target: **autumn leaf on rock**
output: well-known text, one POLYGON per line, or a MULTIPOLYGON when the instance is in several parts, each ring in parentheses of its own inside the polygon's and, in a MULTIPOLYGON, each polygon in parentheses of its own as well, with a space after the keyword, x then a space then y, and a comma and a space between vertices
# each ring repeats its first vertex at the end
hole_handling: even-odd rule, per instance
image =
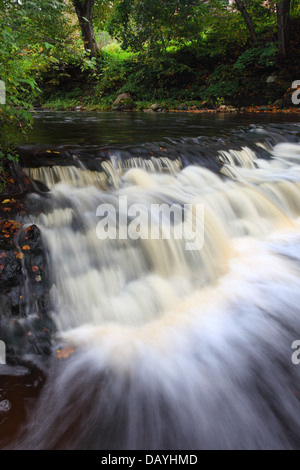
POLYGON ((60 350, 57 350, 57 359, 66 359, 75 352, 73 347, 66 347, 60 350))
POLYGON ((15 252, 15 254, 16 258, 22 260, 24 256, 24 254, 20 252, 15 252))

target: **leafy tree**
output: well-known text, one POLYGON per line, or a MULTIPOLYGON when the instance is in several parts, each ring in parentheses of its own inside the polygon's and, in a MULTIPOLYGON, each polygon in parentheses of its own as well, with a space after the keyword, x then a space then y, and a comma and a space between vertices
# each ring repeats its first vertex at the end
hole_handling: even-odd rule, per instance
POLYGON ((144 45, 148 44, 150 50, 165 48, 172 40, 174 44, 182 44, 189 41, 194 41, 198 39, 201 27, 200 25, 203 20, 208 4, 208 0, 170 0, 166 3, 159 0, 122 0, 115 3, 115 8, 108 27, 110 33, 121 41, 124 49, 130 47, 134 50, 142 50, 144 45))
POLYGON ((112 13, 113 13, 114 9, 114 1, 112 0, 95 0, 95 2, 93 12, 93 20, 95 31, 102 31, 106 29, 106 25, 109 18, 112 13))
POLYGON ((6 103, 0 105, 0 167, 4 166, 11 160, 16 160, 16 155, 14 149, 16 143, 20 142, 22 135, 26 135, 26 129, 32 121, 31 114, 26 110, 30 108, 34 98, 39 92, 33 71, 43 59, 48 61, 61 60, 63 54, 71 54, 70 43, 71 32, 66 15, 67 8, 65 2, 57 0, 39 0, 33 1, 25 0, 21 2, 12 0, 0 0, 0 78, 6 85, 6 103))

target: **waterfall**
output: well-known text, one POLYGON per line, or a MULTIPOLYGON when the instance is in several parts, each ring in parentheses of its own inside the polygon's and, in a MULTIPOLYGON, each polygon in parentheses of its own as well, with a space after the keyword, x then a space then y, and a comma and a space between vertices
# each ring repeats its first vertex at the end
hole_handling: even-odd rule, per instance
MULTIPOLYGON (((59 361, 54 355, 40 400, 27 426, 14 445, 18 448, 51 449, 287 449, 299 446, 300 426, 299 389, 300 383, 299 370, 292 362, 292 343, 300 337, 300 143, 282 142, 273 145, 257 142, 256 150, 251 147, 216 149, 215 158, 221 164, 219 173, 197 164, 186 164, 178 158, 127 159, 122 162, 115 157, 101 163, 96 171, 82 166, 48 166, 26 169, 28 175, 49 187, 48 193, 29 195, 29 202, 33 208, 32 220, 40 229, 50 254, 54 284, 51 291, 52 317, 57 327, 56 347, 69 346, 74 351, 66 361, 59 361), (171 237, 99 239, 97 235, 97 207, 109 204, 118 216, 117 233, 127 228, 133 218, 120 210, 120 200, 126 199, 129 207, 139 202, 150 216, 153 205, 175 205, 180 213, 180 227, 172 226, 171 237), (175 230, 188 223, 195 235, 204 236, 201 249, 186 250, 186 239, 174 237, 175 230), (197 206, 203 207, 203 220, 198 224, 193 217, 197 206), (268 150, 268 158, 260 158, 259 148, 268 150), (181 217, 187 205, 191 211, 181 217)), ((162 219, 153 217, 151 221, 157 227, 162 219)))

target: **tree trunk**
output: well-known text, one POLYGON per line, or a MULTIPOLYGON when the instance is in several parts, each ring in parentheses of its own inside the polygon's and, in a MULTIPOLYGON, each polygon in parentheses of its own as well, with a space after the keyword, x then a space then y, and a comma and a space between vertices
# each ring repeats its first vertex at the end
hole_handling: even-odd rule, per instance
POLYGON ((249 31, 252 42, 255 43, 257 39, 253 24, 251 18, 248 13, 245 6, 244 5, 242 0, 235 0, 235 2, 239 11, 240 11, 245 21, 249 31))
POLYGON ((85 49, 88 53, 90 58, 96 57, 98 54, 98 49, 95 37, 93 25, 93 9, 95 0, 73 0, 73 2, 78 19, 82 34, 85 49))
POLYGON ((277 4, 277 18, 278 32, 279 52, 280 56, 285 60, 287 53, 287 48, 289 43, 290 35, 290 16, 291 0, 283 0, 277 4))

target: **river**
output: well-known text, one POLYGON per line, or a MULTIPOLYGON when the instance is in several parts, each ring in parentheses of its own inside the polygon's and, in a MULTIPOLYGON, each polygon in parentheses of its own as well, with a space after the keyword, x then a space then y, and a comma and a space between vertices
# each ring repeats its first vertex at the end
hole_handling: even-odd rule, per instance
POLYGON ((52 280, 50 314, 57 329, 52 339, 52 355, 45 360, 45 383, 9 448, 21 449, 158 449, 299 449, 300 431, 300 366, 293 359, 292 343, 300 338, 300 125, 296 118, 269 116, 123 113, 44 113, 36 115, 34 129, 20 148, 22 166, 29 177, 36 182, 37 191, 27 196, 30 209, 28 224, 36 224, 41 231, 48 253, 52 280), (169 222, 169 232, 165 236, 165 225, 169 222), (170 206, 175 210, 168 220, 170 206), (62 358, 57 351, 68 351, 62 358))

